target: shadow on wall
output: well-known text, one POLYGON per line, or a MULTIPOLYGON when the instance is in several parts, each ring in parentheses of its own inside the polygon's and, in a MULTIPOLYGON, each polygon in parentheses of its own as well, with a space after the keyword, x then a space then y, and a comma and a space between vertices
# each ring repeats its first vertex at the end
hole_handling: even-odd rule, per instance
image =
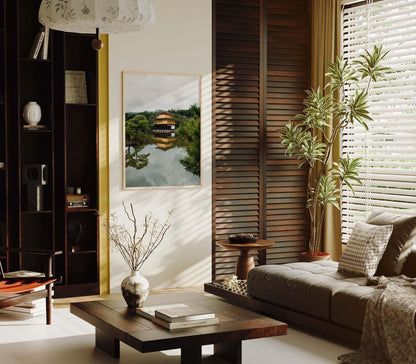
MULTIPOLYGON (((151 289, 182 287, 188 287, 202 284, 211 280, 211 201, 200 197, 203 192, 201 188, 184 191, 169 190, 157 191, 159 200, 169 202, 169 206, 176 206, 171 227, 168 231, 163 241, 154 253, 145 263, 141 272, 150 282, 151 289), (184 197, 192 201, 202 201, 197 203, 184 205, 179 203, 184 197)), ((111 252, 111 282, 110 292, 120 292, 120 282, 129 274, 129 268, 117 251, 112 247, 111 252)), ((162 221, 168 209, 158 205, 158 210, 152 213, 162 221)), ((136 215, 141 220, 148 211, 140 209, 141 204, 135 203, 136 215)), ((122 207, 117 209, 117 215, 122 223, 128 224, 124 217, 122 207)), ((145 202, 143 206, 150 205, 145 202)))

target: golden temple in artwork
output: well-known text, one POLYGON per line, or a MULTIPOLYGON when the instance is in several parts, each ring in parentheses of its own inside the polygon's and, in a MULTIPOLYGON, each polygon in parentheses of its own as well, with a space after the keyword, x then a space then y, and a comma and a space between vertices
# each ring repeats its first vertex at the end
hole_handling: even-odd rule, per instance
POLYGON ((176 128, 176 121, 172 118, 172 114, 168 112, 164 111, 162 112, 157 113, 157 117, 153 126, 154 131, 160 132, 167 131, 174 131, 176 128))

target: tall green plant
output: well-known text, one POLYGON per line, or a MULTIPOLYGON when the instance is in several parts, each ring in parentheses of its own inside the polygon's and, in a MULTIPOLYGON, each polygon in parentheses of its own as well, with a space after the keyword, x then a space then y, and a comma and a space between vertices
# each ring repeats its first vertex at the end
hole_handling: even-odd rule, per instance
POLYGON ((309 244, 309 254, 316 255, 320 246, 325 209, 328 204, 339 208, 339 202, 341 197, 338 185, 344 183, 353 191, 353 183, 362 184, 357 174, 361 158, 341 158, 330 166, 330 157, 336 140, 341 129, 351 124, 358 123, 368 130, 367 122, 372 119, 368 110, 367 97, 372 82, 381 79, 389 69, 381 64, 387 53, 382 51, 382 47, 374 46, 372 52, 367 51, 351 64, 342 58, 337 58, 335 62, 330 62, 326 75, 330 80, 326 86, 329 91, 325 95, 321 89, 306 91, 307 96, 305 100, 303 113, 296 116, 299 122, 288 121, 281 130, 281 141, 285 148, 288 155, 297 159, 299 168, 306 164, 308 169, 307 208, 309 213, 311 232, 309 244), (355 92, 350 96, 344 95, 343 90, 353 85, 355 92))

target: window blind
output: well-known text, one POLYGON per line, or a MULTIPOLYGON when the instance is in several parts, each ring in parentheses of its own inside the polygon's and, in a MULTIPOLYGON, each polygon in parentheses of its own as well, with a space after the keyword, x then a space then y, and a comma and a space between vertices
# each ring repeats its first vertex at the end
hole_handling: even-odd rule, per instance
MULTIPOLYGON (((383 45, 383 50, 389 52, 383 63, 393 70, 386 75, 386 79, 372 84, 368 99, 370 112, 373 120, 368 123, 369 131, 357 124, 344 129, 341 135, 341 154, 363 158, 359 176, 363 184, 354 186, 355 196, 346 186, 342 186, 342 230, 343 242, 347 242, 350 232, 357 221, 365 219, 371 211, 378 208, 387 211, 414 214, 416 209, 416 0, 380 0, 344 7, 342 13, 342 53, 344 58, 351 61, 355 59, 366 49, 370 50, 375 45, 383 45)), ((343 91, 347 97, 355 91, 351 87, 343 91)))

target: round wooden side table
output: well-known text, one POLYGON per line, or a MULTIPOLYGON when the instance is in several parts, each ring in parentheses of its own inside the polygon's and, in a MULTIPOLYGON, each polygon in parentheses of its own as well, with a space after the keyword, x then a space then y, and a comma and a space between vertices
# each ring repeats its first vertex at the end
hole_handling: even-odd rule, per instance
POLYGON ((260 239, 252 243, 230 243, 229 240, 224 240, 217 242, 217 244, 227 249, 232 250, 236 250, 240 251, 240 255, 237 261, 235 273, 239 280, 243 280, 247 279, 247 275, 250 270, 255 267, 254 259, 252 255, 251 256, 251 251, 256 250, 260 250, 265 249, 271 247, 274 243, 273 241, 265 240, 260 239))

